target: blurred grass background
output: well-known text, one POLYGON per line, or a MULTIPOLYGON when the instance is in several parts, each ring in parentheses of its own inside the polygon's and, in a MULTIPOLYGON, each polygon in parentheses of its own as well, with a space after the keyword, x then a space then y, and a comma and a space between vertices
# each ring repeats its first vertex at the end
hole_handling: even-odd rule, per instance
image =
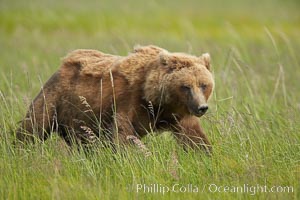
POLYGON ((183 184, 192 183, 200 187, 212 183, 223 185, 263 184, 270 185, 289 185, 294 187, 294 193, 257 193, 254 198, 283 199, 299 199, 300 162, 300 83, 300 58, 297 54, 300 50, 300 3, 296 0, 278 1, 280 0, 246 1, 231 0, 225 1, 218 0, 158 1, 115 0, 109 1, 72 1, 64 0, 18 1, 0 0, 0 171, 0 196, 4 199, 118 199, 146 198, 151 199, 161 198, 212 199, 253 198, 248 193, 210 193, 207 189, 196 194, 172 193, 163 196, 158 194, 138 194, 127 190, 128 185, 139 183, 158 183, 170 185, 178 182, 183 184), (59 67, 61 58, 72 50, 79 48, 98 49, 108 53, 124 55, 128 54, 136 44, 154 44, 172 51, 179 51, 199 55, 207 51, 211 54, 216 85, 215 92, 211 100, 210 111, 201 121, 214 146, 214 156, 209 159, 195 153, 185 153, 178 148, 170 136, 149 137, 145 139, 151 150, 158 153, 147 161, 134 150, 125 158, 112 159, 111 152, 101 152, 88 158, 81 152, 68 153, 57 137, 42 145, 29 146, 27 150, 18 151, 10 146, 11 138, 10 129, 14 129, 25 114, 29 101, 33 99, 43 84, 59 67), (169 173, 171 165, 169 161, 174 148, 178 150, 179 162, 178 172, 179 180, 174 179, 169 173))

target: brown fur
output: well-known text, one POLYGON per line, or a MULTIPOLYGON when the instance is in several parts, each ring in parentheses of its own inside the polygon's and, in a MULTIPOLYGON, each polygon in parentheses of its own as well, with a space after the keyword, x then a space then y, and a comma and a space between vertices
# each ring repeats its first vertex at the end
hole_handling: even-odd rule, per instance
POLYGON ((170 53, 163 49, 155 46, 139 46, 129 55, 124 57, 106 54, 95 50, 77 50, 71 53, 64 59, 60 68, 48 81, 33 102, 26 116, 17 132, 17 138, 22 141, 33 140, 34 135, 41 139, 46 139, 52 131, 57 132, 71 145, 72 138, 83 143, 87 141, 87 135, 82 127, 88 127, 101 139, 107 139, 113 143, 118 142, 126 143, 128 134, 141 137, 152 131, 171 130, 180 143, 194 148, 199 146, 209 151, 211 147, 207 138, 200 127, 199 120, 195 115, 200 115, 197 110, 199 105, 205 105, 213 89, 213 80, 210 71, 210 61, 208 53, 198 57, 181 53, 170 53))

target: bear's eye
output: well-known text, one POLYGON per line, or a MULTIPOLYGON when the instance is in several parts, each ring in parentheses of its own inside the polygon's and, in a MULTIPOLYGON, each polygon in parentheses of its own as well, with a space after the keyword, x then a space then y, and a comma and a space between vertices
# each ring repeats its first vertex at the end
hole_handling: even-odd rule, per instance
POLYGON ((181 88, 183 91, 189 91, 191 89, 190 86, 184 85, 182 85, 181 88))
POLYGON ((202 83, 201 85, 200 83, 200 87, 204 92, 206 90, 207 86, 206 84, 202 83))

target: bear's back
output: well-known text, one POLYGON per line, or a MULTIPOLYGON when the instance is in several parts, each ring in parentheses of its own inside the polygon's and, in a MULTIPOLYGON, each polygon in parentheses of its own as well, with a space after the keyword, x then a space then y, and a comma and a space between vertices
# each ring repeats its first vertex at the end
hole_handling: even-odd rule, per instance
POLYGON ((133 51, 127 56, 122 56, 107 54, 96 50, 82 49, 76 50, 70 53, 63 59, 63 63, 61 67, 60 73, 65 77, 71 77, 75 74, 79 74, 81 76, 90 76, 98 78, 101 78, 106 76, 110 76, 110 72, 116 72, 116 71, 128 80, 129 84, 134 84, 143 81, 142 74, 147 74, 147 71, 151 69, 151 65, 148 64, 155 60, 156 60, 159 53, 166 50, 159 47, 152 45, 147 46, 136 46, 133 51))
POLYGON ((72 52, 67 55, 63 60, 62 69, 63 71, 67 70, 71 71, 75 70, 79 70, 80 71, 80 75, 85 76, 101 77, 105 74, 109 74, 110 69, 123 57, 114 55, 108 54, 95 50, 84 49, 80 49, 72 52))

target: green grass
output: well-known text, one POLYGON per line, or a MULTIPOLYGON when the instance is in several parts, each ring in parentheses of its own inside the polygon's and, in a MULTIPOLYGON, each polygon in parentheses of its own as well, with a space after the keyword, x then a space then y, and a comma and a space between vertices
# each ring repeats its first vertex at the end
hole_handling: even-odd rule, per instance
POLYGON ((300 59, 298 55, 300 50, 300 4, 296 1, 257 1, 198 1, 194 0, 184 1, 92 1, 88 2, 54 1, 16 1, 2 0, 0 6, 0 199, 182 199, 300 199, 300 59), (154 155, 147 158, 135 149, 129 149, 126 156, 114 155, 110 151, 95 147, 95 152, 89 155, 73 150, 68 150, 65 144, 55 135, 43 144, 28 146, 21 150, 11 147, 12 135, 10 130, 14 130, 25 113, 29 102, 37 93, 43 84, 60 65, 60 59, 70 51, 79 48, 91 48, 117 54, 126 55, 135 44, 154 44, 172 51, 181 51, 199 55, 205 52, 211 53, 216 87, 210 102, 210 112, 200 120, 213 144, 214 154, 211 158, 205 156, 200 152, 183 152, 169 134, 147 137, 143 140, 154 155), (293 186, 293 192, 271 193, 257 192, 254 196, 249 193, 209 192, 210 183, 220 186, 280 186, 293 186), (191 184, 200 188, 198 193, 136 193, 136 184, 145 184, 159 184, 170 187, 177 183, 181 185, 191 184), (174 167, 172 156, 174 148, 178 155, 178 165, 174 167), (178 179, 169 172, 176 170, 178 179))

